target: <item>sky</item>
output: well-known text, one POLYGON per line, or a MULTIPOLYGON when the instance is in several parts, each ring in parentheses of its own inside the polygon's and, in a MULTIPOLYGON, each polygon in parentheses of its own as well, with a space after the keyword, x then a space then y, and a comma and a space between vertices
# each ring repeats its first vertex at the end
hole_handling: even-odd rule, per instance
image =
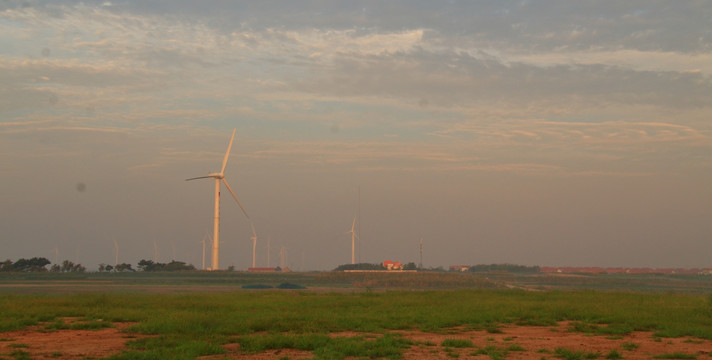
POLYGON ((93 270, 101 264, 178 260, 202 267, 202 243, 212 235, 214 182, 184 180, 219 171, 233 128, 237 133, 224 174, 249 215, 249 221, 223 187, 221 206, 220 266, 243 270, 252 265, 251 220, 258 234, 256 266, 286 265, 294 270, 329 270, 351 261, 351 224, 357 215, 356 262, 379 263, 385 260, 420 263, 425 267, 503 263, 546 266, 661 267, 711 267, 712 245, 712 3, 708 1, 354 1, 80 1, 0 0, 0 259, 45 257, 54 263, 69 260, 93 270))

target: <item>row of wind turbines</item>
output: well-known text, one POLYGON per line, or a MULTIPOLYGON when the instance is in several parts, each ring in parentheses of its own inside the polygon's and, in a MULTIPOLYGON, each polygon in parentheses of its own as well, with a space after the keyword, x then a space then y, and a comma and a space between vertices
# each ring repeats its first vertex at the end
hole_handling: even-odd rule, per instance
MULTIPOLYGON (((253 236, 251 237, 252 243, 252 267, 256 267, 256 248, 257 236, 254 225, 252 221, 230 186, 225 177, 225 171, 233 142, 235 137, 236 129, 233 129, 232 135, 226 152, 222 164, 220 172, 213 173, 203 176, 186 179, 188 181, 203 179, 215 179, 215 185, 214 216, 211 267, 207 270, 219 270, 219 242, 220 208, 220 199, 221 181, 226 187, 250 223, 253 236)), ((355 265, 355 241, 357 237, 356 230, 356 215, 352 224, 351 230, 347 233, 351 234, 352 244, 351 263, 355 265)), ((205 258, 205 253, 202 257, 205 258)))

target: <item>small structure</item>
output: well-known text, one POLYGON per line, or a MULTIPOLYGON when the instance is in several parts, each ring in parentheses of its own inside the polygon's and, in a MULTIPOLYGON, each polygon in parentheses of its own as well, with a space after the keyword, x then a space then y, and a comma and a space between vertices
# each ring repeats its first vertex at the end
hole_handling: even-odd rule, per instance
POLYGON ((450 271, 466 272, 467 271, 470 269, 470 266, 466 265, 451 265, 449 268, 450 271))
POLYGON ((249 269, 248 267, 248 272, 280 272, 282 271, 280 267, 250 267, 249 269))
POLYGON ((387 260, 383 262, 383 267, 387 269, 388 270, 403 270, 403 267, 401 262, 396 262, 388 260, 387 260))

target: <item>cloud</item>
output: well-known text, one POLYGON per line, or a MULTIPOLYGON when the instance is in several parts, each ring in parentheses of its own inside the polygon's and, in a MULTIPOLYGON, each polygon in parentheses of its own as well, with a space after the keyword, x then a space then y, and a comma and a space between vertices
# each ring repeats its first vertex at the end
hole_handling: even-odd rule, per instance
MULTIPOLYGON (((315 7, 297 8, 281 26, 256 25, 235 8, 225 9, 223 16, 189 4, 164 13, 162 4, 125 3, 99 7, 69 2, 64 5, 14 8, 3 13, 9 31, 0 36, 13 49, 29 38, 39 45, 34 57, 6 51, 0 58, 0 93, 6 94, 1 110, 31 124, 42 118, 68 122, 75 128, 121 128, 151 132, 166 129, 197 130, 203 122, 235 119, 254 128, 254 135, 287 139, 303 137, 324 145, 299 152, 293 149, 259 154, 298 161, 336 165, 348 162, 414 162, 400 149, 415 140, 446 149, 439 155, 417 151, 419 161, 473 167, 462 149, 443 142, 487 144, 491 149, 475 148, 492 159, 502 156, 504 163, 546 163, 527 154, 515 156, 507 147, 572 151, 580 156, 614 157, 644 144, 695 143, 704 148, 709 147, 708 126, 703 120, 709 109, 708 95, 712 89, 708 65, 710 53, 703 36, 699 47, 688 51, 665 45, 665 36, 654 30, 656 22, 670 27, 676 19, 663 17, 644 3, 620 5, 615 9, 587 8, 583 18, 581 4, 536 7, 517 3, 483 3, 473 9, 433 5, 428 8, 370 5, 365 9, 332 4, 318 11, 338 13, 345 21, 327 26, 313 21, 315 7), (334 147, 327 136, 371 141, 388 136, 397 146, 384 142, 365 154, 343 144, 334 147), (397 9, 405 13, 393 19, 401 26, 385 25, 386 14, 395 15, 397 9), (451 25, 433 19, 453 20, 462 33, 458 34, 451 25), (611 28, 617 28, 627 40, 611 37, 611 28), (370 13, 368 22, 359 21, 361 11, 370 13), (479 21, 464 21, 473 15, 479 21), (241 19, 230 25, 226 19, 241 19), (654 41, 657 46, 641 46, 654 41)), ((695 18, 701 4, 694 3, 673 11, 695 18)), ((255 5, 251 10, 256 19, 272 13, 269 6, 255 5)))

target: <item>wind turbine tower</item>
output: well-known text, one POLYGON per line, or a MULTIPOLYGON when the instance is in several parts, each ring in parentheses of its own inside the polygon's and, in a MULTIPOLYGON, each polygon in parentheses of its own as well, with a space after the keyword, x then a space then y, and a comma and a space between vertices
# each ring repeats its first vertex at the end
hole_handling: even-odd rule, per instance
POLYGON ((355 264, 355 239, 357 236, 355 231, 356 221, 356 216, 354 216, 354 217, 351 230, 346 233, 350 233, 352 241, 351 242, 351 265, 355 264))
POLYGON ((206 238, 208 238, 209 234, 208 230, 205 235, 201 242, 202 244, 202 270, 205 270, 205 250, 206 238))
POLYGON ((214 214, 214 230, 212 254, 212 266, 211 270, 219 270, 219 225, 220 203, 220 191, 221 181, 223 182, 246 217, 249 219, 249 217, 225 178, 224 172, 226 167, 231 148, 235 135, 236 129, 233 129, 232 135, 222 163, 222 167, 220 173, 211 173, 205 176, 186 179, 188 181, 199 179, 215 179, 215 191, 214 214))
POLYGON ((257 235, 253 224, 251 221, 251 225, 253 236, 251 237, 253 245, 252 250, 252 267, 255 268, 256 266, 256 249, 257 235))

